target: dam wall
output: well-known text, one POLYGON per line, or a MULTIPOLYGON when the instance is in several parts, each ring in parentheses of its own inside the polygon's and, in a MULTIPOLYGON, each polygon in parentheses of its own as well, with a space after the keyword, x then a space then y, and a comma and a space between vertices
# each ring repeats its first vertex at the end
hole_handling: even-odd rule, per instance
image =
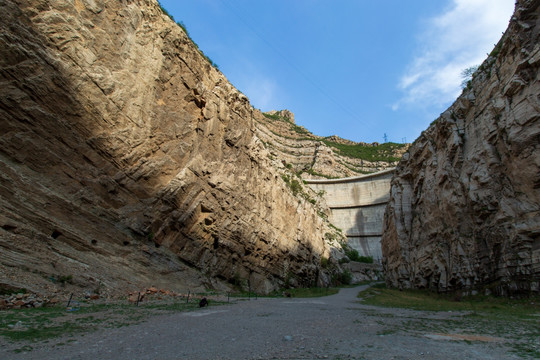
POLYGON ((306 180, 307 185, 317 192, 323 191, 323 196, 331 210, 330 221, 337 227, 343 230, 351 247, 355 249, 363 256, 372 256, 375 261, 380 262, 382 255, 380 242, 382 234, 384 212, 389 198, 390 183, 395 169, 390 169, 379 172, 361 176, 338 179, 306 180))

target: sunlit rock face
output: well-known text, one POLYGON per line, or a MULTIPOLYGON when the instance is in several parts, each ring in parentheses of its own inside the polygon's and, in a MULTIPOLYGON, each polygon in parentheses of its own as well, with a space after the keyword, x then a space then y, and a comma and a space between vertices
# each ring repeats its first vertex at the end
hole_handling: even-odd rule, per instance
POLYGON ((220 287, 228 282, 265 292, 283 285, 325 285, 330 275, 320 267, 321 257, 330 257, 334 248, 325 241, 324 233, 333 232, 320 207, 293 193, 282 178, 283 165, 277 167, 257 134, 256 123, 264 122, 263 115, 215 69, 179 26, 165 15, 155 0, 121 1, 87 0, 41 1, 35 0, 0 1, 0 80, 1 84, 0 111, 0 271, 3 283, 41 292, 59 290, 59 283, 50 279, 71 278, 66 286, 120 293, 127 289, 152 285, 177 289, 220 287))
POLYGON ((306 180, 315 179, 340 178, 359 176, 394 168, 410 144, 404 144, 388 143, 384 144, 374 143, 355 142, 335 136, 322 137, 313 134, 303 127, 295 124, 294 114, 287 110, 266 112, 262 120, 255 123, 257 137, 259 137, 277 166, 282 163, 288 166, 306 180), (340 146, 361 147, 368 154, 346 154, 340 146))
POLYGON ((540 271, 540 78, 539 1, 518 1, 508 29, 487 60, 483 63, 471 82, 454 104, 437 119, 413 144, 398 166, 392 182, 390 201, 386 211, 382 247, 388 284, 402 288, 428 288, 440 291, 481 288, 501 294, 539 292, 540 271))

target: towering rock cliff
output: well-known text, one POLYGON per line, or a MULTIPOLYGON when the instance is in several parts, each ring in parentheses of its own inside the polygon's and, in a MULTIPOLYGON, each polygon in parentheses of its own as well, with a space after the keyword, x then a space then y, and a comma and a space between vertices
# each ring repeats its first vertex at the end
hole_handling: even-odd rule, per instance
POLYGON ((445 291, 486 287, 500 294, 539 291, 540 269, 540 57, 540 0, 519 0, 507 31, 456 102, 445 112, 415 141, 398 166, 391 187, 391 198, 386 211, 384 232, 382 242, 387 281, 391 286, 427 288, 445 291))
POLYGON ((155 0, 116 1, 94 0, 1 0, 0 5, 0 185, 0 284, 41 292, 57 290, 60 285, 95 288, 112 293, 149 285, 183 289, 249 281, 259 291, 270 291, 287 281, 294 285, 326 284, 330 275, 320 266, 322 257, 330 257, 334 249, 323 236, 332 232, 321 208, 293 190, 257 135, 257 124, 265 121, 264 115, 252 107, 246 97, 237 90, 213 67, 180 27, 167 17, 155 0))

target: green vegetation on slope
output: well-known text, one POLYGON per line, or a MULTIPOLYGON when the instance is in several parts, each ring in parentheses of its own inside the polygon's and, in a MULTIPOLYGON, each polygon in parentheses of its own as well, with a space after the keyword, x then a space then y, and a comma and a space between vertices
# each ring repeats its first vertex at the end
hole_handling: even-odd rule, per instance
MULTIPOLYGON (((290 130, 297 133, 301 135, 312 135, 310 132, 303 127, 295 124, 288 119, 278 115, 279 114, 274 114, 262 113, 265 117, 274 121, 281 121, 289 124, 290 126, 290 130)), ((307 138, 307 140, 311 140, 313 139, 307 138)), ((277 134, 281 137, 282 135, 277 134)))
POLYGON ((300 192, 302 192, 302 186, 299 181, 286 174, 282 174, 282 178, 291 190, 294 196, 295 196, 300 192))
MULTIPOLYGON (((395 162, 400 160, 400 157, 395 156, 396 151, 402 149, 408 145, 404 144, 400 144, 390 142, 378 145, 364 144, 343 144, 326 139, 320 139, 336 153, 343 156, 351 158, 360 159, 372 162, 378 161, 389 162, 395 162)), ((290 125, 290 130, 299 134, 300 135, 311 135, 315 138, 309 138, 295 139, 298 140, 316 140, 316 137, 304 128, 295 124, 288 119, 276 114, 262 113, 266 118, 273 121, 279 121, 284 122, 290 125)), ((287 137, 281 134, 277 134, 272 131, 276 136, 287 137)), ((350 169, 359 173, 360 171, 354 169, 350 169)))
POLYGON ((158 3, 163 13, 167 16, 179 26, 185 32, 189 39, 195 46, 199 52, 214 68, 219 69, 219 66, 215 63, 200 49, 198 45, 191 37, 184 23, 180 21, 181 22, 176 22, 173 16, 163 7, 159 1, 158 2, 158 3))
POLYGON ((323 142, 335 152, 340 155, 364 160, 372 162, 378 161, 389 162, 395 162, 400 160, 400 157, 394 156, 396 150, 402 149, 408 145, 404 144, 401 144, 390 142, 374 146, 370 145, 356 144, 352 145, 346 144, 341 144, 324 139, 323 142))

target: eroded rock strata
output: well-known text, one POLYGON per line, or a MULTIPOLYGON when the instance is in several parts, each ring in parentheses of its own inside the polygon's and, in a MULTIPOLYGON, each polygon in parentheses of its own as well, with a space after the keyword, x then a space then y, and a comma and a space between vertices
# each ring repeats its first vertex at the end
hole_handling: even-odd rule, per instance
POLYGON ((416 140, 398 166, 391 187, 391 197, 386 213, 382 244, 387 282, 393 286, 407 288, 427 288, 443 291, 462 289, 486 288, 500 294, 539 291, 540 269, 540 57, 539 21, 540 1, 520 0, 506 32, 456 102, 446 111, 416 140))
POLYGON ((335 135, 324 137, 313 134, 303 127, 295 124, 294 114, 287 110, 267 112, 265 116, 255 123, 258 136, 270 153, 275 165, 279 166, 279 162, 284 163, 305 179, 318 179, 351 177, 380 171, 395 167, 410 144, 385 143, 386 144, 355 142, 341 138, 335 135))
POLYGON ((81 0, 8 0, 0 1, 0 129, 0 283, 37 292, 57 291, 62 285, 112 293, 153 285, 178 290, 201 287, 220 287, 222 283, 250 284, 251 288, 265 293, 288 282, 292 285, 327 284, 330 274, 320 266, 322 257, 329 258, 335 249, 323 236, 334 232, 324 215, 328 210, 293 192, 257 135, 257 122, 264 122, 264 116, 213 67, 178 25, 165 15, 155 0, 119 1, 81 0))

